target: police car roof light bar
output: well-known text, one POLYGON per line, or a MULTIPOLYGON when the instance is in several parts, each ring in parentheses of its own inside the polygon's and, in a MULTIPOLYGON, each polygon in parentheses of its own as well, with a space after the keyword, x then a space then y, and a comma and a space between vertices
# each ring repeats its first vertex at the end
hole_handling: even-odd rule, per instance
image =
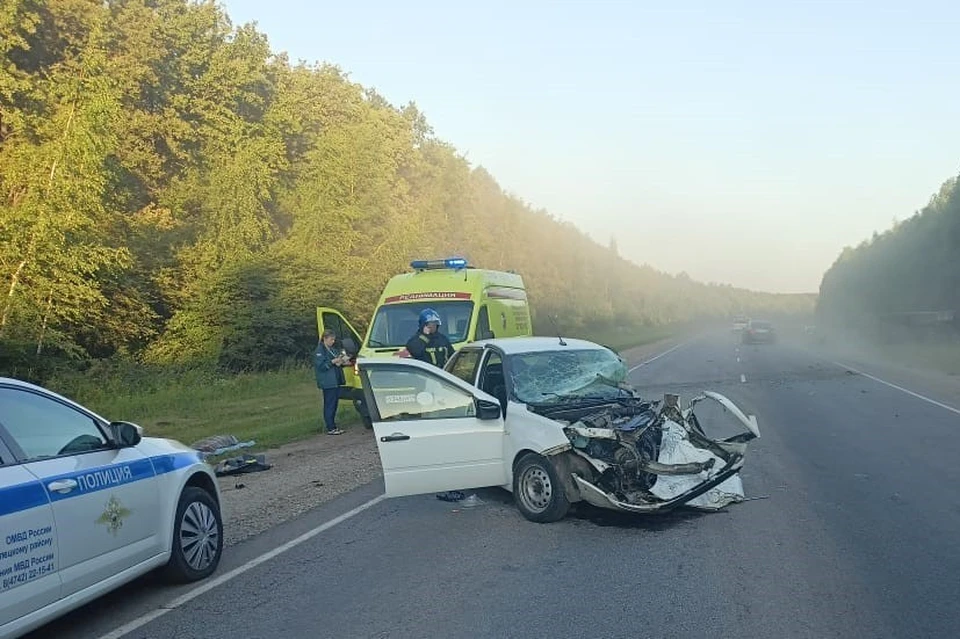
POLYGON ((443 269, 448 268, 458 270, 468 268, 467 260, 463 258, 449 258, 440 260, 415 260, 410 263, 411 268, 418 271, 423 270, 443 269))

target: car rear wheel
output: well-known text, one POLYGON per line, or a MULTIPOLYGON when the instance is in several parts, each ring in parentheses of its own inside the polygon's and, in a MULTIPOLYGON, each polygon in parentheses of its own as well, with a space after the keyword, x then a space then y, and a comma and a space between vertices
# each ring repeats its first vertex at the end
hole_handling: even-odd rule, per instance
POLYGON ((547 459, 538 455, 531 454, 522 458, 516 465, 513 481, 514 497, 518 508, 523 516, 529 520, 539 523, 553 522, 563 519, 569 510, 570 505, 553 464, 547 459))
POLYGON ((170 560, 163 570, 165 579, 179 584, 201 580, 212 574, 218 566, 221 558, 223 546, 223 528, 220 510, 216 502, 208 492, 198 487, 189 486, 184 489, 177 507, 170 560))

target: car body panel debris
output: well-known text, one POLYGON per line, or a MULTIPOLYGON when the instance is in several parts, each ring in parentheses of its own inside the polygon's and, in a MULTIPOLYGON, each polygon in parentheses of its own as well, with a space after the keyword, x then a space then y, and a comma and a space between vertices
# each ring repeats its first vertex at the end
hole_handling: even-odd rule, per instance
POLYGON ((243 455, 224 460, 219 463, 215 470, 215 474, 219 477, 260 472, 269 470, 272 466, 266 462, 264 453, 256 455, 243 455))
POLYGON ((232 451, 255 446, 256 442, 252 440, 246 442, 242 442, 236 437, 232 435, 215 435, 203 439, 193 443, 190 448, 199 451, 204 458, 218 456, 232 451))

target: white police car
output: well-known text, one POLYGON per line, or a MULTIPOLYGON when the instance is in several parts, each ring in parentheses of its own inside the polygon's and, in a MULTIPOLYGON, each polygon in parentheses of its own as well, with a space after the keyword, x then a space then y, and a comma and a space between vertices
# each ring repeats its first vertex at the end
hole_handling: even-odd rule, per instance
POLYGON ((171 439, 141 438, 141 428, 126 422, 109 422, 80 405, 41 387, 0 377, 0 637, 18 637, 158 567, 173 581, 188 582, 205 578, 216 570, 222 553, 223 537, 219 490, 214 473, 197 452, 171 439))

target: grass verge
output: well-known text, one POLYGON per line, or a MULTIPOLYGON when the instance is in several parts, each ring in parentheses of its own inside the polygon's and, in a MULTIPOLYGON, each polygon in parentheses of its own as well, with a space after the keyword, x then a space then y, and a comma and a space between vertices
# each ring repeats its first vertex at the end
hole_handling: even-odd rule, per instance
MULTIPOLYGON (((140 424, 149 436, 173 438, 188 445, 211 435, 234 435, 241 441, 255 440, 257 446, 231 454, 263 450, 306 438, 322 431, 322 393, 317 389, 312 368, 302 367, 271 372, 225 375, 199 370, 180 371, 177 375, 159 373, 146 380, 107 377, 98 380, 87 376, 63 380, 48 385, 51 389, 79 402, 110 420, 124 420, 140 424)), ((344 427, 359 424, 359 417, 349 402, 341 401, 338 413, 338 425, 344 427)))

